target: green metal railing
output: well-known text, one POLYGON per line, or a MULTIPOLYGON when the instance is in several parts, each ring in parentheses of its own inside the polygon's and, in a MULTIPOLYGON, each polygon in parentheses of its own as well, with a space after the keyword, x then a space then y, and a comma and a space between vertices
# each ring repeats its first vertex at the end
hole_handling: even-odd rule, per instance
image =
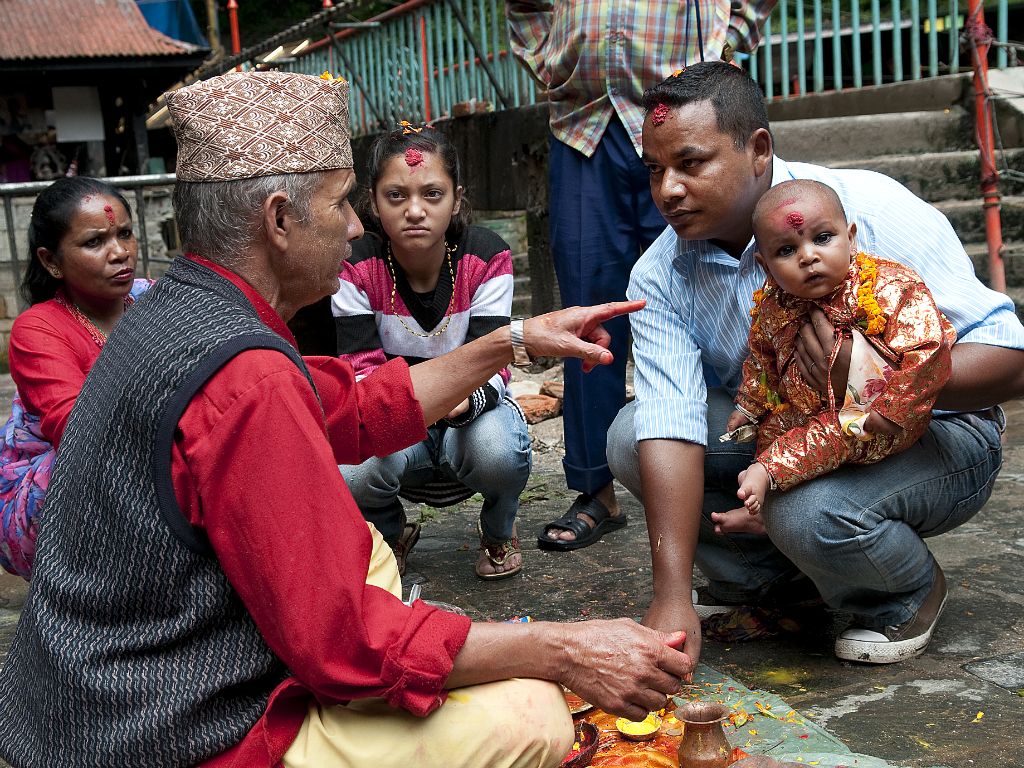
MULTIPOLYGON (((502 0, 410 0, 369 21, 347 25, 280 64, 281 68, 313 74, 328 70, 353 82, 352 117, 356 135, 371 133, 403 120, 418 122, 479 109, 516 107, 543 99, 534 82, 510 55, 502 0)), ((762 46, 742 62, 770 99, 938 76, 969 70, 969 56, 961 56, 960 40, 968 0, 780 0, 763 31, 762 46)), ((986 9, 986 20, 995 34, 991 66, 1003 68, 1017 63, 1017 52, 1009 40, 1011 8, 1008 0, 993 0, 986 9)), ((1018 20, 1024 17, 1024 2, 1013 0, 1018 20)))
MULTIPOLYGON (((961 37, 968 3, 955 0, 892 0, 884 4, 879 0, 779 0, 774 13, 765 25, 762 45, 746 62, 747 68, 771 98, 933 77, 960 72, 962 67, 969 68, 969 60, 961 61, 961 37)), ((992 64, 1005 69, 1009 62, 1008 50, 1009 9, 1007 0, 1001 0, 987 11, 988 24, 994 25, 994 37, 1000 44, 995 49, 992 64)))
POLYGON ((351 104, 352 119, 356 134, 370 133, 403 120, 422 122, 457 113, 460 105, 467 111, 510 108, 537 102, 537 85, 510 55, 503 3, 497 0, 411 0, 375 18, 334 33, 333 37, 309 45, 301 54, 282 64, 282 68, 316 75, 325 70, 345 76, 353 85, 351 104))

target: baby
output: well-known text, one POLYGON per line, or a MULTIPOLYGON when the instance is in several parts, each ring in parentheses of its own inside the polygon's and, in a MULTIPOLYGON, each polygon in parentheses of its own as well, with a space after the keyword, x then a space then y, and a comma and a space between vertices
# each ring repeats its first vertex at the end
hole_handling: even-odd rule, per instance
POLYGON ((748 356, 743 367, 743 377, 723 440, 757 438, 756 462, 739 475, 738 496, 752 516, 760 513, 768 489, 784 490, 849 463, 869 464, 906 449, 920 438, 929 424, 932 407, 950 372, 950 349, 956 338, 955 330, 937 308, 921 278, 910 267, 858 252, 855 242, 856 223, 847 222, 841 202, 832 188, 812 180, 795 180, 773 186, 760 199, 752 217, 758 260, 769 274, 763 287, 754 294, 748 356), (819 307, 836 329, 836 343, 829 360, 829 385, 825 396, 806 382, 797 364, 796 345, 799 330, 812 308, 819 307), (836 405, 830 373, 836 354, 845 339, 853 341, 844 403, 836 405))

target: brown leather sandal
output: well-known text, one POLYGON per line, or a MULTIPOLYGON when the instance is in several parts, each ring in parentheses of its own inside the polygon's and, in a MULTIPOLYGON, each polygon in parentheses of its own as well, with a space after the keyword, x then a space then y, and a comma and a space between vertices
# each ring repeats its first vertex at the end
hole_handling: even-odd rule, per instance
POLYGON ((421 529, 420 523, 411 523, 407 522, 403 527, 403 531, 398 542, 392 549, 394 553, 400 575, 404 576, 406 568, 406 561, 408 556, 412 549, 419 540, 421 529))
POLYGON ((509 539, 499 542, 489 542, 480 529, 480 554, 475 569, 476 575, 483 580, 500 580, 512 577, 522 571, 522 559, 517 567, 499 572, 482 572, 480 567, 485 556, 492 566, 503 566, 508 558, 516 554, 522 558, 522 552, 518 536, 514 535, 509 539))

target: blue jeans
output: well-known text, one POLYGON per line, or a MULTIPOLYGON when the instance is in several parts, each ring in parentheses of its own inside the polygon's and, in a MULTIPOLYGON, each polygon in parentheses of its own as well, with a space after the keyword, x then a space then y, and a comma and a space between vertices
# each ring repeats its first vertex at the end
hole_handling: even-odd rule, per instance
MULTIPOLYGON (((811 579, 829 607, 852 613, 859 624, 876 629, 904 622, 915 614, 931 588, 933 557, 922 539, 949 531, 970 519, 988 500, 1001 464, 1000 423, 973 413, 936 417, 920 441, 904 452, 872 465, 849 465, 784 492, 770 493, 762 514, 768 537, 748 534, 715 534, 709 513, 739 508, 736 477, 754 458, 754 444, 719 443, 734 403, 722 389, 708 391, 708 445, 705 457, 705 488, 700 535, 695 560, 715 597, 728 602, 754 604, 768 595, 777 596, 801 572, 811 579)), ((615 477, 642 501, 632 405, 628 404, 618 415, 609 433, 608 460, 615 477)))
MULTIPOLYGON (((551 186, 550 245, 562 302, 565 307, 624 300, 631 270, 641 255, 667 226, 650 194, 650 175, 617 116, 613 116, 591 158, 550 136, 549 174, 551 186)), ((580 360, 565 359, 563 421, 565 452, 563 467, 569 488, 592 495, 613 481, 605 458, 606 434, 615 414, 625 403, 625 373, 629 347, 629 326, 627 317, 617 317, 603 324, 612 337, 610 349, 615 361, 584 374, 580 360)))
POLYGON ((404 520, 398 497, 400 489, 421 487, 439 477, 457 480, 484 497, 480 519, 483 532, 489 541, 499 542, 511 538, 520 495, 528 480, 532 465, 532 452, 526 423, 515 406, 503 399, 496 407, 483 413, 465 427, 456 429, 441 425, 430 426, 426 440, 382 458, 372 457, 358 466, 340 465, 339 469, 366 520, 374 525, 390 545, 398 541, 404 520))

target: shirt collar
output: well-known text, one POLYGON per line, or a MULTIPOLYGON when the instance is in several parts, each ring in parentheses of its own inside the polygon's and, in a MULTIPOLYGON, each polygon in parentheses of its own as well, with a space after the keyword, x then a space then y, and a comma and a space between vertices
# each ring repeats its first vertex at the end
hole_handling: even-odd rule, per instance
POLYGON ((261 321, 298 350, 297 341, 285 322, 262 296, 251 285, 238 275, 222 266, 195 253, 186 253, 186 257, 198 264, 207 268, 229 281, 241 291, 252 305, 261 321))

